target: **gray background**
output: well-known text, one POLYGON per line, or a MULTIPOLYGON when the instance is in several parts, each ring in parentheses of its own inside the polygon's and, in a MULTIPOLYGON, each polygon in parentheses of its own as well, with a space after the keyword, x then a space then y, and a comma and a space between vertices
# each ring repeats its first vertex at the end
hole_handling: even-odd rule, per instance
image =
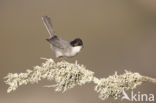
MULTIPOLYGON (((111 103, 122 102, 119 100, 110 99, 102 101, 98 98, 98 94, 94 90, 94 84, 87 84, 83 86, 78 86, 64 93, 65 94, 54 92, 54 88, 42 88, 43 85, 53 83, 43 79, 39 84, 29 85, 19 87, 16 91, 9 94, 6 93, 7 87, 4 83, 3 77, 7 75, 9 72, 16 73, 24 72, 27 68, 31 69, 33 66, 41 64, 43 62, 39 57, 56 58, 50 49, 48 44, 45 40, 49 35, 42 23, 41 18, 42 15, 49 15, 52 19, 53 24, 56 32, 60 37, 67 40, 71 40, 78 36, 83 39, 85 48, 83 50, 79 55, 71 59, 68 59, 69 62, 73 62, 77 60, 82 64, 86 65, 88 69, 94 71, 96 76, 100 78, 109 76, 116 71, 123 73, 125 69, 135 72, 139 72, 143 75, 151 76, 156 78, 155 71, 156 73, 156 4, 156 0, 0 0, 0 71, 0 103, 71 103, 111 103)), ((156 85, 148 83, 137 88, 134 92, 148 93, 146 94, 152 93, 156 95, 156 85)))

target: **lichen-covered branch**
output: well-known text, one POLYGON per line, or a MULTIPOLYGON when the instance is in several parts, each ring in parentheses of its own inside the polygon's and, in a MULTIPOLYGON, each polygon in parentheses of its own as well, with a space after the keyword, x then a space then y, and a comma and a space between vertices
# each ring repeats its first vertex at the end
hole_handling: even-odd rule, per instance
POLYGON ((125 71, 125 73, 121 75, 118 75, 117 72, 113 75, 106 78, 104 78, 98 79, 98 78, 94 76, 94 72, 91 71, 86 69, 84 65, 81 65, 77 63, 77 61, 74 63, 70 63, 66 61, 58 62, 53 61, 55 60, 49 59, 45 59, 45 62, 40 66, 35 66, 33 70, 26 70, 26 72, 24 73, 10 73, 5 77, 5 83, 9 85, 9 87, 7 91, 9 93, 12 91, 16 90, 19 86, 28 84, 29 83, 33 84, 34 83, 39 83, 37 82, 43 79, 52 80, 53 80, 57 83, 56 84, 44 87, 55 87, 55 90, 65 92, 65 91, 74 87, 77 85, 83 85, 83 84, 92 82, 96 84, 95 89, 99 94, 100 99, 104 100, 110 97, 114 97, 116 99, 120 96, 123 90, 127 90, 136 88, 136 86, 140 85, 144 82, 147 82, 156 83, 156 79, 145 76, 143 76, 138 73, 134 73, 127 71, 125 71))
POLYGON ((122 94, 123 90, 127 90, 136 88, 136 86, 141 84, 142 82, 142 76, 138 73, 134 73, 126 71, 125 72, 125 73, 121 75, 118 75, 116 71, 115 74, 111 76, 107 77, 109 78, 104 78, 100 79, 95 89, 99 94, 99 97, 103 100, 108 98, 109 97, 114 97, 116 99, 121 96, 119 95, 122 94))
POLYGON ((33 84, 34 83, 38 83, 41 79, 54 80, 56 81, 55 88, 56 91, 63 91, 63 92, 71 88, 72 88, 77 85, 82 85, 88 82, 91 82, 93 78, 94 73, 93 72, 86 69, 85 70, 85 66, 77 64, 77 62, 73 63, 69 63, 65 61, 61 62, 55 62, 51 59, 44 59, 46 60, 44 64, 43 62, 41 66, 35 66, 33 70, 26 70, 26 73, 18 73, 20 74, 14 73, 10 73, 5 77, 3 78, 8 79, 4 82, 9 85, 9 87, 7 91, 8 93, 17 89, 19 86, 28 84, 29 83, 33 84))

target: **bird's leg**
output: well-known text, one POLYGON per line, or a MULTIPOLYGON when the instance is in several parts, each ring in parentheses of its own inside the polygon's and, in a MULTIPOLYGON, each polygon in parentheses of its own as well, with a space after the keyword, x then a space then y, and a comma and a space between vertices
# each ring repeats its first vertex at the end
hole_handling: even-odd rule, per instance
POLYGON ((65 60, 63 56, 59 56, 61 57, 58 57, 61 62, 64 62, 65 60))

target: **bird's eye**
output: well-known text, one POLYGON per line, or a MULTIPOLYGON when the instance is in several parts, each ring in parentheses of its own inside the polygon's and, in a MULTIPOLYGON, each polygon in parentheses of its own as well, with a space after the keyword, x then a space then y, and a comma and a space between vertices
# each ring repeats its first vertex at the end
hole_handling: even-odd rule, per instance
POLYGON ((77 42, 73 45, 78 46, 79 46, 79 43, 77 42))

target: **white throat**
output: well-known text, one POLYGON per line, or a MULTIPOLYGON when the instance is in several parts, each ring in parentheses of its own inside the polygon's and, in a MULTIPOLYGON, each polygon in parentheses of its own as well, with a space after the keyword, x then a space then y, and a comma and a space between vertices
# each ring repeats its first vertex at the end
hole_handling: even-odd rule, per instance
POLYGON ((76 54, 81 51, 82 47, 83 46, 77 46, 72 48, 72 53, 75 54, 76 54))

